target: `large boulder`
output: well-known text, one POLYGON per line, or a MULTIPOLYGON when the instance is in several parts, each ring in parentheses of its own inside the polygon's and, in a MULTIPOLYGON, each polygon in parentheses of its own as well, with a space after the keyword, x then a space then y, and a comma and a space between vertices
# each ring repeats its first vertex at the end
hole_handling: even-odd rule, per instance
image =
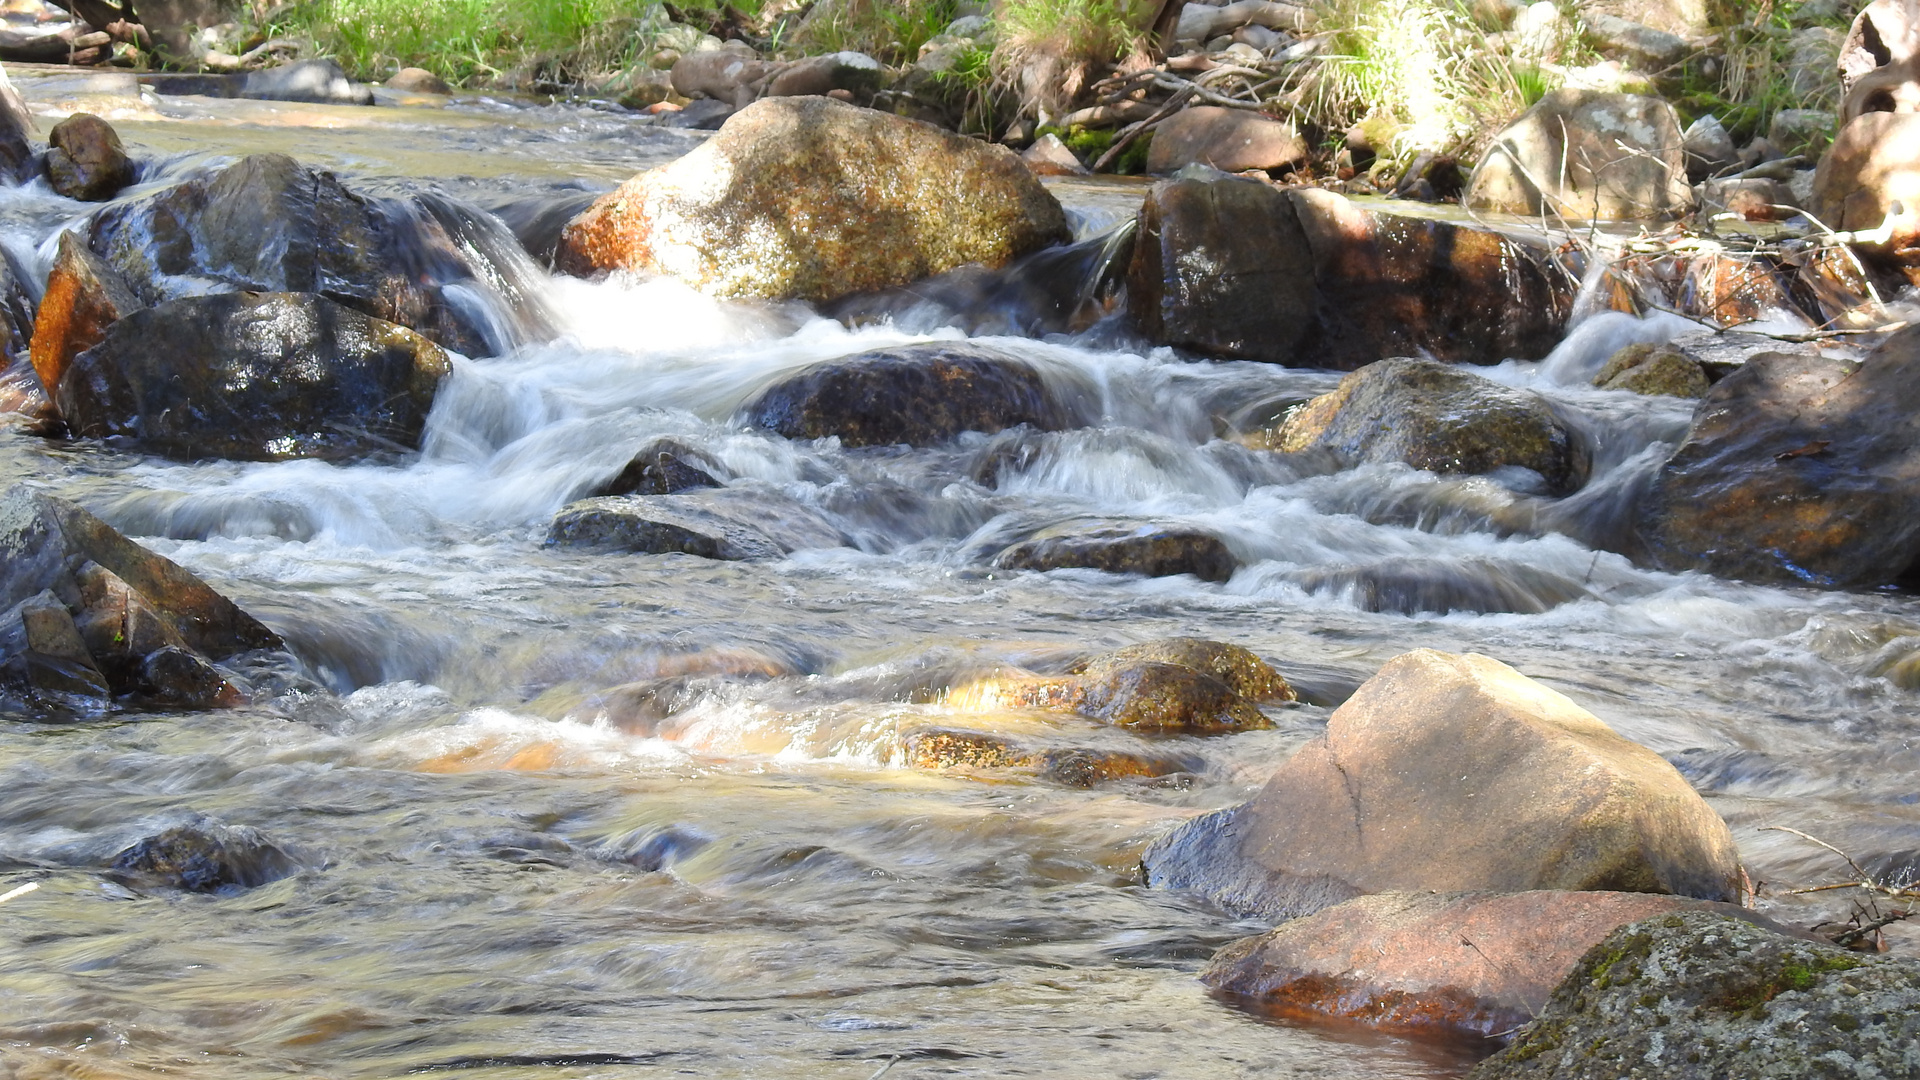
POLYGON ((1557 344, 1571 309, 1574 279, 1560 271, 1547 248, 1483 229, 1445 221, 1366 210, 1336 194, 1309 188, 1282 192, 1250 180, 1185 180, 1157 184, 1143 205, 1127 279, 1129 312, 1148 339, 1214 356, 1348 371, 1387 357, 1425 352, 1449 362, 1496 363, 1505 358, 1542 358, 1557 344))
POLYGON ((1871 588, 1901 580, 1920 559, 1920 328, 1900 331, 1859 363, 1817 354, 1758 354, 1712 387, 1695 412, 1692 427, 1641 501, 1641 533, 1651 561, 1665 569, 1694 569, 1753 581, 1835 588, 1871 588))
POLYGON ((1243 110, 1203 105, 1182 110, 1155 127, 1148 153, 1147 171, 1167 174, 1188 165, 1198 164, 1229 172, 1257 169, 1278 172, 1306 161, 1308 149, 1292 125, 1243 110))
POLYGON ((1705 909, 1754 919, 1738 906, 1643 893, 1530 891, 1517 893, 1385 893, 1347 901, 1221 948, 1200 977, 1209 987, 1260 1013, 1291 1017, 1329 1017, 1440 1036, 1499 1038, 1528 1021, 1587 951, 1621 925, 1669 912, 1705 909))
POLYGON ((49 184, 60 194, 80 201, 105 201, 136 180, 136 170, 113 128, 104 120, 89 113, 74 113, 55 126, 49 136, 50 147, 45 162, 49 184))
POLYGON ((1554 992, 1538 1019, 1524 1026, 1509 1046, 1473 1069, 1468 1080, 1718 1080, 1735 1077, 1823 1080, 1895 1080, 1920 1075, 1920 965, 1909 959, 1871 957, 1794 937, 1715 911, 1687 911, 1659 915, 1619 928, 1590 950, 1554 992))
POLYGON ((160 705, 210 707, 237 703, 241 695, 212 664, 247 652, 282 647, 279 637, 179 565, 137 545, 76 504, 19 485, 0 497, 0 687, 36 699, 103 699, 110 695, 138 695, 160 705))
POLYGON ((1441 473, 1485 474, 1519 467, 1539 475, 1550 494, 1566 494, 1585 481, 1590 456, 1581 441, 1539 394, 1505 386, 1447 364, 1425 359, 1395 358, 1370 365, 1344 377, 1336 389, 1309 402, 1286 417, 1273 444, 1285 452, 1330 451, 1349 464, 1394 461, 1441 473))
POLYGON ((684 553, 715 560, 738 561, 777 559, 798 550, 846 546, 849 538, 815 509, 774 491, 745 488, 702 488, 671 495, 635 495, 594 497, 564 506, 550 525, 548 546, 647 554, 684 553))
POLYGON ((94 217, 88 231, 88 245, 121 273, 142 304, 225 291, 316 292, 373 317, 406 326, 468 356, 488 353, 487 334, 445 296, 443 286, 475 278, 454 240, 435 222, 350 192, 330 173, 311 169, 282 154, 255 154, 219 170, 130 201, 109 206, 94 217))
POLYGON ((134 312, 110 326, 100 343, 72 358, 53 394, 60 415, 77 437, 118 439, 146 451, 183 459, 218 457, 247 460, 334 459, 416 448, 437 388, 452 367, 448 354, 418 333, 311 294, 245 292, 173 300, 134 312))
POLYGON ((49 394, 56 389, 74 357, 100 343, 113 323, 144 306, 117 271, 97 255, 74 233, 68 230, 60 235, 56 255, 33 326, 29 352, 33 368, 49 394))
POLYGON ((973 261, 997 267, 1024 253, 1071 239, 1064 212, 1012 151, 919 123, 820 96, 761 99, 736 114, 713 139, 669 165, 641 174, 602 198, 566 228, 557 264, 571 274, 624 270, 671 274, 715 296, 823 300, 905 284, 973 261))
POLYGON ((990 433, 1024 424, 1046 431, 1072 427, 1073 415, 1032 365, 1019 357, 985 346, 959 342, 930 342, 875 350, 812 365, 766 389, 745 411, 754 426, 794 439, 838 438, 847 447, 894 445, 932 446, 969 430, 990 433))
POLYGON ((1890 253, 1920 245, 1920 112, 1873 111, 1847 122, 1820 160, 1815 175, 1809 210, 1834 230, 1867 233, 1888 226, 1887 236, 1868 242, 1877 253, 1890 253))
POLYGON ((1463 199, 1467 207, 1537 217, 1544 215, 1565 221, 1663 219, 1684 214, 1692 205, 1681 129, 1674 108, 1661 98, 1595 91, 1563 89, 1552 92, 1502 130, 1475 168, 1463 199))
POLYGON ((1571 701, 1489 657, 1420 650, 1392 660, 1331 716, 1325 735, 1299 750, 1251 802, 1193 820, 1151 846, 1142 859, 1150 885, 1197 889, 1231 911, 1281 920, 1296 918, 1360 895, 1391 891, 1522 891, 1545 889, 1653 892, 1724 901, 1742 898, 1742 873, 1729 829, 1670 764, 1651 751, 1627 740, 1571 701))

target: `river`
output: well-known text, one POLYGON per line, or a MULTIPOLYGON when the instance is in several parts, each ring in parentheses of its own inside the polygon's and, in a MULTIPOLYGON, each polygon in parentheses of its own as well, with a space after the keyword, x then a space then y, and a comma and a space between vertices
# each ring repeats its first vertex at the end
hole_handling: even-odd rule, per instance
MULTIPOLYGON (((0 717, 0 888, 41 887, 0 907, 0 1073, 23 1077, 386 1077, 425 1071, 480 1077, 1003 1077, 1454 1077, 1487 1049, 1266 1020, 1209 998, 1194 976, 1215 947, 1255 930, 1190 897, 1142 888, 1136 864, 1144 844, 1194 813, 1244 801, 1353 687, 1393 656, 1418 647, 1488 653, 1559 690, 1675 763, 1730 823, 1767 908, 1796 919, 1847 911, 1845 896, 1787 897, 1784 890, 1847 878, 1838 858, 1771 825, 1819 835, 1883 876, 1911 878, 1920 864, 1919 726, 1897 662, 1920 650, 1920 604, 1907 594, 1824 594, 1648 571, 1562 535, 1502 528, 1525 492, 1393 466, 1318 471, 1218 439, 1221 426, 1327 390, 1337 375, 1243 363, 1197 363, 1142 346, 1111 322, 1077 337, 985 339, 1026 357, 1100 423, 1061 434, 970 437, 942 450, 847 450, 750 431, 735 411, 777 377, 820 359, 959 331, 906 323, 850 330, 799 305, 719 304, 671 282, 556 280, 491 248, 512 288, 482 298, 516 346, 495 359, 457 361, 417 457, 352 464, 172 462, 41 440, 0 418, 0 473, 70 496, 204 577, 287 638, 294 658, 253 671, 254 704, 237 710, 51 725, 0 717), (1056 671, 1081 654, 1172 634, 1230 640, 1269 658, 1314 703, 1271 709, 1275 730, 1175 742, 1192 767, 1174 776, 1074 787, 1017 771, 904 768, 903 735, 930 725, 1026 724, 1067 743, 1142 742, 1076 722, 970 716, 934 702, 943 687, 1008 665, 1056 671), (756 564, 547 550, 546 523, 656 435, 673 435, 717 458, 740 486, 773 488, 827 512, 859 545, 756 564), (990 570, 991 553, 1034 525, 1086 516, 1200 524, 1224 536, 1243 566, 1227 583, 990 570), (198 815, 259 829, 295 857, 300 873, 233 896, 134 890, 102 872, 134 840, 198 815), (604 692, 650 679, 680 679, 670 723, 637 718, 604 692)), ((445 108, 346 108, 131 98, 106 103, 125 141, 161 181, 255 149, 284 150, 384 196, 429 192, 509 214, 594 192, 696 144, 611 111, 476 100, 445 108)), ((1546 392, 1596 447, 1584 513, 1601 518, 1686 428, 1689 403, 1580 388, 1624 337, 1664 332, 1616 316, 1586 325, 1547 364, 1502 364, 1491 375, 1546 392)), ((33 185, 0 192, 0 243, 44 277, 57 231, 87 210, 33 185)), ((1085 234, 1121 219, 1138 186, 1058 188, 1085 234)), ((71 87, 17 73, 30 101, 58 102, 71 87)), ((1895 949, 1920 953, 1920 934, 1893 928, 1895 949)), ((477 236, 503 229, 476 208, 477 236)))

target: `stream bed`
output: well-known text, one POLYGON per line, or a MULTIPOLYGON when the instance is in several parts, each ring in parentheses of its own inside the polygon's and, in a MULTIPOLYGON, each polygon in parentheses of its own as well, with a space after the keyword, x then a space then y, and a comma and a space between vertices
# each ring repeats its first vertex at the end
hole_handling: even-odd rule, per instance
MULTIPOLYGON (((1730 823, 1766 909, 1791 920, 1845 917, 1846 895, 1786 896, 1787 889, 1847 879, 1845 863, 1775 825, 1820 836, 1888 880, 1920 869, 1920 727, 1899 661, 1920 651, 1920 605, 1909 595, 1815 593, 1649 571, 1563 536, 1497 525, 1526 492, 1394 466, 1317 470, 1219 438, 1224 429, 1331 389, 1337 374, 1191 360, 1143 345, 1111 320, 1077 337, 981 339, 1025 358, 1099 424, 1062 433, 968 436, 943 449, 844 449, 751 431, 736 414, 760 390, 807 363, 959 331, 904 322, 849 329, 800 305, 722 304, 669 281, 551 279, 526 263, 504 321, 520 342, 497 358, 455 361, 417 455, 354 464, 177 462, 40 439, 0 417, 0 474, 68 496, 198 574, 287 638, 293 659, 257 672, 247 708, 51 725, 0 716, 0 889, 40 887, 0 907, 0 1075, 27 1077, 647 1077, 1452 1077, 1492 1049, 1263 1019, 1211 999, 1194 976, 1217 946, 1262 928, 1138 880, 1142 847, 1190 815, 1243 801, 1381 663, 1414 647, 1486 653, 1555 688, 1674 763, 1730 823), (1274 730, 1176 741, 1193 766, 1177 775, 1076 786, 1016 770, 910 769, 902 739, 921 726, 993 722, 937 702, 942 688, 1005 667, 1057 672, 1080 655, 1174 634, 1233 641, 1266 657, 1314 703, 1270 709, 1274 730), (857 544, 758 564, 547 549, 547 522, 658 436, 673 436, 723 463, 734 485, 776 490, 825 511, 857 544), (992 553, 1038 526, 1077 518, 1192 523, 1223 536, 1242 566, 1227 582, 992 570, 992 553), (300 872, 232 896, 138 890, 102 872, 129 843, 199 815, 260 830, 292 856, 300 872), (671 679, 684 697, 671 725, 636 721, 608 690, 671 679)), ((696 145, 698 137, 585 107, 468 100, 446 108, 349 108, 130 97, 107 113, 156 183, 259 149, 285 151, 379 194, 437 193, 486 216, 588 195, 696 145)), ((1595 448, 1585 513, 1604 515, 1685 431, 1692 403, 1584 388, 1613 346, 1660 330, 1611 315, 1580 328, 1546 364, 1506 363, 1488 374, 1548 394, 1595 448)), ((35 185, 0 191, 0 244, 43 279, 58 231, 89 210, 35 185)), ((1056 187, 1083 236, 1122 220, 1139 184, 1056 187)), ((1920 932, 1893 927, 1894 949, 1920 954, 1920 932)), ((15 74, 30 103, 65 96, 15 74)), ((1061 720, 1050 738, 1106 738, 1061 720)))

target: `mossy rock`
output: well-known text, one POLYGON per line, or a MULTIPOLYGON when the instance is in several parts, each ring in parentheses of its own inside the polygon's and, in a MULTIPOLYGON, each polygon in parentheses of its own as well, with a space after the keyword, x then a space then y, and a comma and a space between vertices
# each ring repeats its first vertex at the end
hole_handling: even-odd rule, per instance
POLYGON ((1609 390, 1626 390, 1645 395, 1697 399, 1705 396, 1710 384, 1704 367, 1680 349, 1667 345, 1634 344, 1622 348, 1609 359, 1593 380, 1593 386, 1609 390))

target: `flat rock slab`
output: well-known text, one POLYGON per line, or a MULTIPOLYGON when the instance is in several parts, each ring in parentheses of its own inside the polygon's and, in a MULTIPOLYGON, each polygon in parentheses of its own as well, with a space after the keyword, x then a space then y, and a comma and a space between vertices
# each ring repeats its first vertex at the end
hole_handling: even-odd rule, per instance
POLYGON ((1792 937, 1713 911, 1689 911, 1653 917, 1619 928, 1586 953, 1549 999, 1539 1019, 1525 1026, 1508 1047, 1474 1068, 1468 1080, 1721 1080, 1732 1077, 1766 1080, 1900 1080, 1920 1075, 1920 962, 1866 955, 1792 937))
POLYGON ((778 559, 796 550, 847 546, 847 536, 816 510, 776 492, 736 488, 695 489, 674 495, 638 495, 591 498, 570 504, 556 516, 549 531, 548 545, 650 554, 683 553, 716 560, 739 561, 778 559))
POLYGON ((1172 525, 1117 523, 1056 526, 1001 551, 994 559, 994 566, 1001 569, 1045 571, 1066 568, 1085 568, 1117 573, 1159 577, 1189 574, 1208 582, 1223 582, 1231 578, 1239 564, 1223 540, 1213 534, 1196 528, 1172 525))
POLYGON ((1200 977, 1207 985, 1258 1012, 1287 1017, 1338 1017, 1380 1027, 1431 1033, 1496 1037, 1527 1022, 1588 950, 1621 925, 1679 910, 1709 909, 1752 920, 1759 917, 1734 906, 1645 893, 1530 891, 1518 893, 1387 893, 1350 900, 1222 948, 1200 977))
POLYGON ((1253 802, 1195 819, 1153 844, 1142 858, 1150 885, 1197 889, 1232 911, 1277 919, 1297 918, 1359 895, 1392 891, 1611 890, 1668 893, 1729 902, 1742 896, 1741 869, 1728 827, 1664 758, 1620 736, 1568 699, 1488 657, 1419 650, 1391 660, 1330 718, 1325 736, 1306 745, 1279 769, 1253 802))

